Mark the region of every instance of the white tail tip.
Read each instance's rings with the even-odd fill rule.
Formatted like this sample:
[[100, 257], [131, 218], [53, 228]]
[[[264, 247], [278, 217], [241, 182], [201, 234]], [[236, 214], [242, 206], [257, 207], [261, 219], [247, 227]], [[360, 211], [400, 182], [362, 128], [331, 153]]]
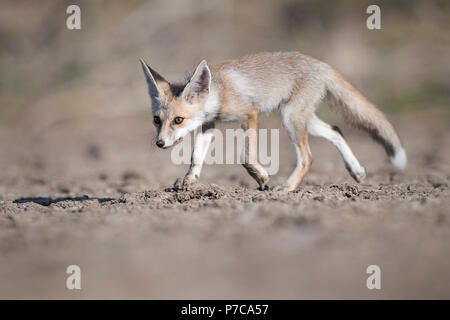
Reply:
[[400, 148], [396, 150], [395, 154], [392, 158], [391, 156], [391, 162], [398, 168], [402, 170], [403, 170], [406, 168], [407, 162], [407, 156], [405, 151], [401, 146]]

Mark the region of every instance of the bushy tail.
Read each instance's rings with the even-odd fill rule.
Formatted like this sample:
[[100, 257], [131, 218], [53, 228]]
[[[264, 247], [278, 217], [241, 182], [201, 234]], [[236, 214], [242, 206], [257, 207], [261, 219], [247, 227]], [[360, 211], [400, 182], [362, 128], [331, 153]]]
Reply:
[[364, 130], [370, 134], [372, 138], [383, 146], [392, 163], [397, 167], [401, 169], [405, 169], [407, 162], [407, 158], [406, 153], [402, 146], [399, 138], [393, 127], [388, 121], [382, 112], [371, 103], [336, 71], [330, 68], [326, 82], [328, 96], [336, 105], [340, 106], [347, 121]]

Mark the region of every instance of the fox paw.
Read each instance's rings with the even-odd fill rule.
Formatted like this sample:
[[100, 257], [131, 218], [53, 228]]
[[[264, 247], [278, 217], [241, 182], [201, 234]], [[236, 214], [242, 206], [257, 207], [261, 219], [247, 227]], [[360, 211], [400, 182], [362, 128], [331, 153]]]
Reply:
[[285, 193], [295, 190], [291, 188], [287, 187], [289, 186], [282, 185], [277, 186], [273, 187], [272, 191], [274, 192]]
[[268, 181], [269, 183], [270, 177], [268, 176], [261, 176], [259, 177], [258, 177], [257, 181], [259, 185], [258, 189], [261, 191], [269, 190]]
[[197, 182], [197, 178], [196, 178], [193, 176], [187, 176], [183, 177], [177, 178], [175, 182], [174, 183], [173, 187], [175, 190], [179, 190], [184, 189], [188, 186], [195, 184]]
[[359, 183], [363, 181], [366, 175], [366, 173], [364, 167], [359, 167], [359, 168], [351, 170], [349, 170], [350, 175], [354, 178], [353, 179]]

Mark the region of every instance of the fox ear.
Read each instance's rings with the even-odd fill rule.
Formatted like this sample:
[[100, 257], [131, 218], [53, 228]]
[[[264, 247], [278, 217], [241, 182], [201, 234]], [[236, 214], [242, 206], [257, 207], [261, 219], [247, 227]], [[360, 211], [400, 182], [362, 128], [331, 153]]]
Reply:
[[161, 75], [147, 65], [143, 60], [144, 59], [140, 59], [141, 64], [147, 83], [150, 97], [158, 97], [160, 93], [161, 87], [165, 85], [168, 85], [168, 81], [164, 79]]
[[211, 73], [209, 67], [204, 59], [198, 66], [195, 71], [184, 91], [183, 94], [187, 101], [191, 101], [194, 99], [205, 96], [209, 93], [211, 81]]

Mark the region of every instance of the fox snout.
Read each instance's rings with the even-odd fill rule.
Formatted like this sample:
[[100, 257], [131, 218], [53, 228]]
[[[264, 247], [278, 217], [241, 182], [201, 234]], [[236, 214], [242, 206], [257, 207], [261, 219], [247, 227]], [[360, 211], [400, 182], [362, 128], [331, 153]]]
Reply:
[[160, 139], [159, 138], [156, 142], [156, 145], [160, 148], [164, 148], [165, 144], [164, 140]]
[[156, 141], [156, 145], [160, 148], [165, 149], [167, 149], [177, 144], [183, 140], [183, 137], [178, 138], [175, 140], [169, 137], [166, 139], [162, 139], [158, 137], [157, 137]]

